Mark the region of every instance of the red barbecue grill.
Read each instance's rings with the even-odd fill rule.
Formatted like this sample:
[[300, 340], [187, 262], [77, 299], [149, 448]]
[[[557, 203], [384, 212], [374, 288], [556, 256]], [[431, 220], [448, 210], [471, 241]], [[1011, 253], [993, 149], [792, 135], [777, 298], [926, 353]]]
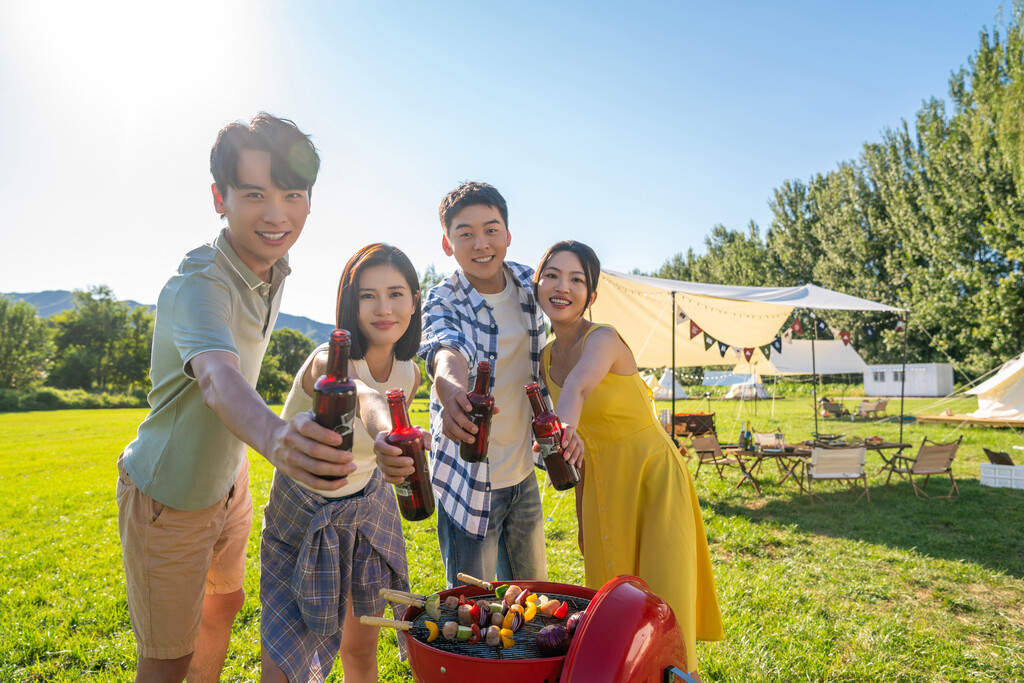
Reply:
[[[491, 683], [566, 683], [633, 682], [672, 683], [691, 680], [684, 672], [688, 671], [681, 629], [670, 607], [649, 589], [643, 581], [633, 576], [619, 576], [609, 581], [598, 591], [569, 584], [533, 581], [514, 582], [525, 590], [570, 602], [570, 612], [587, 609], [587, 616], [579, 625], [566, 655], [557, 657], [542, 657], [536, 649], [535, 632], [527, 629], [528, 623], [516, 635], [516, 646], [507, 650], [477, 644], [472, 646], [440, 640], [426, 644], [423, 608], [407, 607], [403, 618], [413, 623], [406, 640], [410, 666], [414, 680], [423, 683], [461, 683], [471, 681]], [[450, 595], [463, 595], [467, 598], [483, 598], [494, 594], [472, 586], [461, 586], [440, 593], [441, 600]]]

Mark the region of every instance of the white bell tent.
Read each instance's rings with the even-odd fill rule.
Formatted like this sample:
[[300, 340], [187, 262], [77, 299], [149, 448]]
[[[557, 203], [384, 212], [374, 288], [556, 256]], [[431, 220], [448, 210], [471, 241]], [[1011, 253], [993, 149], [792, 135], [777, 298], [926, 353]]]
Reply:
[[1024, 419], [1024, 352], [1022, 354], [1006, 362], [992, 377], [965, 393], [977, 395], [979, 408], [970, 415], [975, 418], [1009, 419], [1014, 420]]
[[658, 400], [665, 400], [678, 399], [682, 400], [690, 398], [689, 395], [682, 386], [678, 384], [672, 371], [666, 368], [658, 382], [657, 388], [653, 390], [654, 398]]

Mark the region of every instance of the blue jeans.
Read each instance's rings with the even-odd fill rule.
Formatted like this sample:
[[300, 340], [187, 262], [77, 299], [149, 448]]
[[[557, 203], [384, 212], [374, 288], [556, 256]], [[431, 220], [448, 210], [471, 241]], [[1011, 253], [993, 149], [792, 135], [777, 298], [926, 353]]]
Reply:
[[485, 538], [479, 541], [454, 525], [445, 513], [442, 505], [437, 506], [437, 526], [439, 546], [445, 567], [447, 589], [462, 584], [456, 576], [460, 572], [488, 581], [496, 577], [500, 581], [523, 580], [547, 580], [547, 573], [542, 508], [535, 470], [520, 483], [511, 487], [490, 490], [490, 514]]

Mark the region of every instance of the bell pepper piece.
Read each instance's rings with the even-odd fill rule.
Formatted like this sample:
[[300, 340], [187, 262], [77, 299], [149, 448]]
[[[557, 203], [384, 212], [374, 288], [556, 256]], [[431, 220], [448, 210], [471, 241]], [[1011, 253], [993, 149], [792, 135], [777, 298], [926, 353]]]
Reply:
[[532, 620], [536, 615], [537, 611], [536, 602], [530, 602], [524, 612], [524, 620], [528, 622]]
[[509, 630], [511, 634], [511, 629], [516, 613], [510, 610], [511, 611], [507, 612], [502, 622], [501, 628], [504, 630]]
[[480, 608], [476, 602], [470, 603], [469, 612], [474, 622], [478, 622], [480, 614]]
[[437, 624], [432, 621], [426, 620], [424, 623], [428, 630], [428, 634], [427, 643], [432, 642], [438, 638], [439, 634], [439, 628]]
[[481, 639], [481, 631], [478, 625], [475, 623], [470, 626], [472, 632], [467, 642], [468, 645], [473, 645], [478, 643]]
[[557, 619], [563, 619], [567, 616], [568, 612], [568, 602], [563, 602], [555, 611], [552, 616]]
[[469, 640], [472, 635], [472, 630], [470, 627], [461, 625], [458, 627], [456, 639], [459, 640]]
[[538, 599], [538, 595], [535, 593], [531, 593], [524, 599], [528, 602], [532, 603], [536, 603]]
[[502, 646], [506, 649], [513, 647], [515, 643], [514, 644], [513, 634], [511, 630], [506, 629], [502, 629], [500, 632]]
[[508, 589], [510, 584], [505, 584], [503, 585], [499, 585], [495, 590], [495, 595], [497, 599], [501, 600], [504, 596]]

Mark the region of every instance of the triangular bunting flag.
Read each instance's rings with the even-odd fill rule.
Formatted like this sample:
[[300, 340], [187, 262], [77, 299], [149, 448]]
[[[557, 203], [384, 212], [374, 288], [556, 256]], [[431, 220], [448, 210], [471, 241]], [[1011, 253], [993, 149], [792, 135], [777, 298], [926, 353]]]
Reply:
[[797, 318], [790, 327], [790, 330], [794, 333], [799, 335], [803, 333], [803, 327], [801, 319]]
[[781, 341], [777, 337], [772, 343], [759, 347], [762, 353], [766, 359], [770, 359], [771, 351], [775, 341], [779, 341], [781, 346]]
[[851, 340], [851, 333], [847, 331], [840, 331], [839, 336], [842, 341], [845, 345], [849, 345]]
[[819, 334], [824, 332], [828, 328], [824, 320], [818, 319], [816, 325], [817, 330]]
[[829, 330], [833, 337], [833, 338], [837, 338], [841, 335], [841, 331], [839, 328], [829, 327]]
[[866, 335], [869, 339], [874, 340], [876, 336], [876, 332], [874, 326], [870, 324], [865, 326], [864, 330]]
[[754, 348], [743, 348], [743, 355], [746, 361], [749, 363], [753, 354], [755, 350]]
[[677, 313], [676, 325], [680, 325], [688, 321], [688, 316], [683, 310], [678, 310]]
[[[793, 335], [794, 333], [792, 329], [784, 331], [780, 338], [784, 341], [788, 344], [793, 344]], [[781, 351], [781, 344], [778, 350]]]
[[706, 333], [704, 333], [704, 338], [703, 336], [705, 348], [707, 350], [711, 348], [716, 342], [716, 340]]
[[719, 341], [718, 344], [720, 355], [724, 358], [726, 353], [729, 349], [729, 345], [723, 342]]
[[769, 344], [775, 351], [780, 352], [782, 351], [782, 337], [777, 337]]
[[691, 340], [703, 331], [691, 318], [690, 323], [690, 338]]

